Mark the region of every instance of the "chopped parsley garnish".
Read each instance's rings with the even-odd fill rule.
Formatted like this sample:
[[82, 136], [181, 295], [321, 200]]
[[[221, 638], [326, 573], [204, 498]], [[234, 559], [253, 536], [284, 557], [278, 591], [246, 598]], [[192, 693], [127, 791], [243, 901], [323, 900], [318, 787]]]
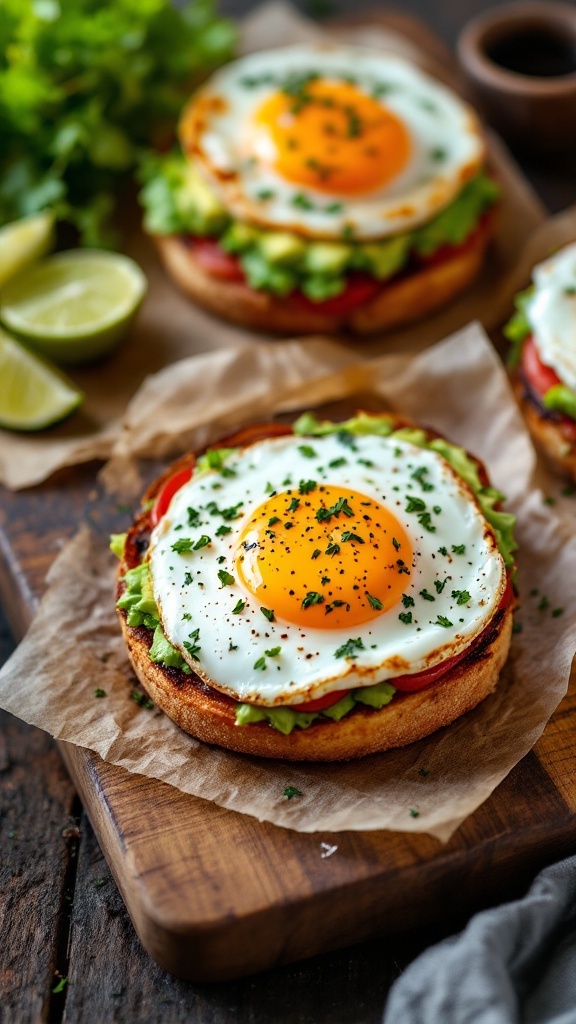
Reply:
[[321, 552], [320, 548], [316, 548], [313, 552], [311, 557], [314, 561], [316, 559], [320, 556]]
[[431, 601], [435, 601], [435, 597], [428, 592], [426, 588], [425, 588], [419, 592], [419, 594], [424, 600]]
[[328, 614], [332, 612], [336, 608], [346, 606], [346, 610], [350, 612], [350, 605], [342, 600], [334, 600], [334, 601], [326, 605], [325, 609], [325, 613]]
[[446, 617], [442, 615], [438, 615], [437, 620], [431, 624], [439, 625], [445, 628], [449, 628], [453, 626], [453, 623]]
[[184, 641], [183, 645], [193, 659], [198, 661], [198, 654], [202, 647], [198, 644], [199, 636], [199, 628], [196, 628], [189, 636], [189, 641]]
[[196, 542], [193, 547], [193, 550], [199, 550], [211, 543], [211, 538], [206, 535], [202, 535]]
[[216, 536], [220, 537], [224, 536], [229, 533], [232, 532], [232, 528], [223, 524], [221, 524], [216, 531]]
[[300, 501], [298, 498], [294, 497], [293, 499], [292, 497], [288, 510], [288, 512], [295, 512], [299, 506], [300, 505]]
[[438, 551], [439, 553], [445, 556], [449, 555], [448, 554], [447, 548], [443, 546], [438, 549]]
[[337, 658], [347, 657], [346, 658], [354, 657], [355, 652], [358, 650], [365, 650], [362, 639], [360, 637], [355, 639], [349, 639], [335, 651], [334, 656]]
[[299, 494], [305, 495], [309, 493], [317, 487], [317, 482], [314, 480], [301, 480], [299, 486]]
[[199, 521], [201, 513], [197, 510], [189, 506], [187, 509], [188, 525], [193, 528], [199, 525]]
[[191, 613], [187, 612], [182, 614], [182, 620], [187, 621], [191, 621], [192, 617]]
[[399, 550], [401, 546], [400, 542], [394, 537], [392, 539], [392, 543], [395, 549]]
[[243, 504], [243, 501], [238, 502], [235, 506], [227, 507], [229, 508], [220, 509], [214, 500], [207, 504], [206, 508], [210, 515], [220, 515], [223, 519], [228, 521], [237, 518], [241, 513], [238, 511]]
[[471, 600], [471, 596], [468, 591], [464, 590], [453, 590], [451, 594], [452, 598], [456, 600], [457, 605], [465, 605]]
[[340, 545], [334, 542], [328, 544], [325, 554], [332, 556], [337, 555], [340, 551]]
[[364, 545], [364, 540], [358, 535], [350, 531], [343, 531], [341, 538], [343, 542], [356, 542]]
[[335, 436], [339, 443], [352, 450], [357, 451], [356, 439], [353, 433], [344, 429], [342, 429], [337, 431]]
[[439, 595], [443, 590], [450, 577], [445, 577], [444, 581], [434, 580], [434, 585], [436, 590]]
[[337, 214], [342, 212], [343, 208], [343, 204], [338, 202], [333, 202], [324, 207], [324, 213], [329, 214]]
[[186, 572], [185, 576], [184, 577], [184, 585], [187, 586], [192, 585], [193, 582], [193, 578], [190, 572]]
[[265, 670], [266, 666], [266, 660], [264, 656], [261, 656], [254, 664], [254, 670]]
[[283, 526], [287, 529], [289, 529], [293, 528], [294, 523], [290, 521], [286, 521]]
[[105, 690], [101, 688], [97, 688], [94, 692], [94, 696], [97, 698], [102, 698], [107, 696], [107, 695]]
[[307, 608], [316, 605], [324, 603], [325, 599], [323, 595], [317, 592], [313, 591], [309, 591], [306, 595], [302, 601], [302, 608]]
[[281, 646], [276, 646], [276, 647], [269, 649], [264, 652], [266, 656], [271, 657], [276, 657], [280, 654], [281, 650]]
[[563, 607], [559, 607], [552, 610], [552, 617], [556, 618], [562, 615], [563, 614], [565, 609]]
[[465, 547], [464, 543], [459, 545], [452, 545], [452, 552], [455, 554], [460, 555], [465, 553]]
[[400, 621], [401, 621], [405, 624], [412, 624], [412, 614], [411, 610], [406, 612], [401, 612], [398, 617]]
[[335, 504], [328, 509], [321, 507], [316, 511], [316, 518], [318, 522], [328, 522], [333, 516], [338, 517], [341, 511], [348, 518], [353, 516], [354, 514], [345, 497], [340, 497]]
[[309, 211], [313, 210], [315, 208], [312, 202], [305, 193], [300, 192], [294, 194], [291, 200], [291, 205], [298, 209]]
[[171, 545], [171, 551], [178, 553], [188, 553], [192, 551], [193, 542], [192, 538], [180, 538]]
[[430, 771], [423, 767], [419, 768], [418, 773], [422, 778], [426, 778], [430, 776]]
[[298, 449], [303, 456], [307, 458], [316, 458], [317, 454], [316, 450], [312, 446], [307, 444], [299, 445]]
[[414, 599], [410, 595], [402, 594], [402, 602], [403, 606], [407, 608], [409, 607], [413, 607], [415, 603]]
[[275, 622], [275, 615], [274, 610], [262, 607], [260, 609], [262, 613], [269, 622]]
[[246, 603], [243, 599], [239, 599], [236, 604], [232, 611], [233, 614], [239, 614], [244, 608], [246, 604]]
[[431, 516], [430, 512], [422, 512], [417, 517], [419, 523], [426, 531], [431, 532], [436, 532], [436, 527], [431, 521]]
[[225, 570], [218, 570], [217, 574], [219, 579], [223, 586], [229, 586], [235, 584], [235, 577], [229, 573]]
[[331, 582], [331, 579], [329, 577], [325, 576], [323, 576], [321, 580], [321, 585], [326, 585]]
[[366, 596], [368, 600], [371, 607], [375, 610], [381, 610], [383, 606], [382, 601], [378, 598], [374, 596], [367, 592], [366, 591]]
[[365, 466], [368, 468], [373, 468], [375, 463], [371, 460], [362, 458], [358, 458], [357, 463]]
[[269, 528], [280, 522], [280, 517], [276, 516], [274, 516], [270, 518], [268, 522], [268, 526]]
[[291, 786], [287, 786], [284, 791], [284, 797], [289, 800], [295, 797], [303, 796], [302, 791], [300, 791], [297, 787]]
[[411, 496], [405, 496], [406, 498], [407, 504], [405, 508], [405, 512], [411, 513], [416, 512], [422, 512], [426, 509], [426, 505], [424, 501], [420, 498]]
[[424, 477], [429, 472], [427, 468], [423, 466], [418, 468], [411, 474], [411, 478], [416, 480], [420, 485], [423, 491], [430, 491], [434, 489], [434, 485], [425, 480]]
[[550, 605], [548, 598], [543, 595], [538, 605], [538, 611], [544, 611], [548, 609]]
[[270, 199], [274, 198], [275, 194], [274, 190], [269, 188], [263, 188], [258, 191], [256, 195], [257, 199], [261, 201], [266, 201]]
[[433, 507], [433, 512], [437, 515], [441, 514], [442, 510], [442, 509], [440, 506], [436, 505], [434, 506]]
[[417, 809], [413, 808], [409, 808], [409, 812], [411, 817], [413, 818], [417, 818], [420, 816], [420, 812]]
[[433, 161], [437, 162], [441, 162], [446, 159], [447, 153], [445, 149], [438, 147], [430, 151], [430, 156]]
[[143, 693], [137, 690], [133, 690], [130, 695], [133, 700], [141, 707], [150, 710], [154, 708], [153, 702]]
[[329, 468], [339, 468], [347, 464], [347, 459], [344, 457], [339, 457], [328, 462]]

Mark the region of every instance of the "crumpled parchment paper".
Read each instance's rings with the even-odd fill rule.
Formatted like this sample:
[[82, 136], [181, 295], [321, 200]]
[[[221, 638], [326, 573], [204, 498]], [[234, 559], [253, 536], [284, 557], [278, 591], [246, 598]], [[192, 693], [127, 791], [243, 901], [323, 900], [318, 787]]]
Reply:
[[[511, 656], [494, 695], [446, 729], [406, 748], [344, 764], [292, 764], [238, 755], [199, 743], [179, 730], [163, 713], [138, 706], [129, 696], [134, 683], [113, 608], [113, 563], [104, 533], [85, 524], [60, 555], [49, 574], [49, 586], [31, 630], [0, 674], [0, 706], [61, 739], [92, 749], [106, 760], [236, 811], [301, 831], [389, 829], [430, 833], [444, 841], [477, 808], [535, 742], [566, 690], [576, 641], [576, 539], [533, 485], [534, 453], [513, 400], [503, 368], [482, 330], [475, 324], [417, 356], [382, 356], [370, 362], [339, 365], [343, 350], [324, 341], [322, 353], [334, 372], [308, 380], [306, 361], [293, 364], [289, 395], [283, 385], [285, 347], [254, 345], [252, 353], [192, 357], [149, 382], [132, 413], [134, 423], [164, 424], [145, 438], [148, 454], [165, 454], [182, 442], [199, 443], [245, 417], [244, 393], [253, 395], [253, 366], [258, 367], [258, 415], [346, 399], [349, 405], [359, 393], [431, 426], [482, 458], [518, 517], [520, 612], [521, 632], [514, 635]], [[299, 789], [303, 796], [289, 800], [282, 795], [287, 784]], [[198, 369], [210, 374], [210, 390], [198, 386]], [[91, 509], [90, 522], [99, 522], [98, 505]], [[96, 687], [105, 690], [106, 697], [95, 698]], [[112, 466], [108, 484], [117, 477]]]

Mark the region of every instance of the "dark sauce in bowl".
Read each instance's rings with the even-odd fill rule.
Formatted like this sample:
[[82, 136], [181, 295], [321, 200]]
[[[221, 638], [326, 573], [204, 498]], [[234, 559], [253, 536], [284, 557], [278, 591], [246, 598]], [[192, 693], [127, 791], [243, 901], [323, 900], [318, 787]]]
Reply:
[[570, 75], [576, 73], [576, 40], [567, 38], [548, 29], [527, 28], [517, 29], [486, 46], [486, 54], [492, 62], [509, 71], [531, 77], [552, 78]]

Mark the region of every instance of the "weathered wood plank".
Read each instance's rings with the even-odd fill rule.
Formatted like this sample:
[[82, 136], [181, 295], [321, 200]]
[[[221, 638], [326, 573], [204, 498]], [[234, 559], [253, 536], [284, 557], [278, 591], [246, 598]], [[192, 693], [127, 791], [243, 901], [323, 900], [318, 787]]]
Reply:
[[74, 815], [78, 812], [73, 784], [67, 775], [54, 743], [46, 734], [26, 726], [6, 713], [0, 713], [0, 915], [0, 1014], [5, 1024], [25, 1024], [49, 1019], [55, 971], [59, 966], [66, 929], [66, 917], [72, 893], [76, 839]]

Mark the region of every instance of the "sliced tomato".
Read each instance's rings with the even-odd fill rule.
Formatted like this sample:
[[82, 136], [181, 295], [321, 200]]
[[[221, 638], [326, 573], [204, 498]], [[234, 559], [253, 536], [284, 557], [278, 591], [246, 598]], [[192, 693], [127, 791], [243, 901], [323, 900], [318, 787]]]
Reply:
[[309, 299], [300, 291], [293, 292], [285, 301], [309, 312], [316, 312], [331, 316], [341, 316], [375, 297], [382, 290], [383, 284], [367, 274], [359, 273], [352, 273], [348, 275], [345, 289], [337, 296], [318, 302]]
[[[390, 680], [391, 684], [398, 690], [402, 692], [414, 692], [422, 689], [436, 681], [465, 658], [470, 652], [472, 647], [480, 641], [486, 630], [490, 628], [490, 622], [485, 630], [463, 651], [451, 658], [446, 659], [437, 665], [431, 668], [418, 673], [404, 675]], [[509, 606], [513, 597], [513, 587], [510, 575], [508, 575], [507, 584], [499, 605], [499, 610], [503, 610]]]
[[186, 483], [191, 479], [192, 473], [192, 468], [186, 468], [170, 476], [160, 491], [150, 514], [151, 525], [155, 526], [167, 511], [171, 501], [176, 492]]
[[204, 270], [212, 276], [226, 281], [245, 282], [245, 275], [239, 260], [236, 256], [226, 253], [214, 239], [190, 236], [189, 244], [196, 258]]
[[532, 334], [525, 341], [522, 348], [521, 361], [521, 367], [530, 385], [538, 395], [543, 396], [550, 388], [559, 383], [561, 383], [560, 379], [553, 369], [545, 365], [540, 358]]
[[320, 711], [331, 706], [351, 691], [347, 689], [331, 692], [317, 699], [297, 705], [292, 706], [294, 711], [313, 712]]

